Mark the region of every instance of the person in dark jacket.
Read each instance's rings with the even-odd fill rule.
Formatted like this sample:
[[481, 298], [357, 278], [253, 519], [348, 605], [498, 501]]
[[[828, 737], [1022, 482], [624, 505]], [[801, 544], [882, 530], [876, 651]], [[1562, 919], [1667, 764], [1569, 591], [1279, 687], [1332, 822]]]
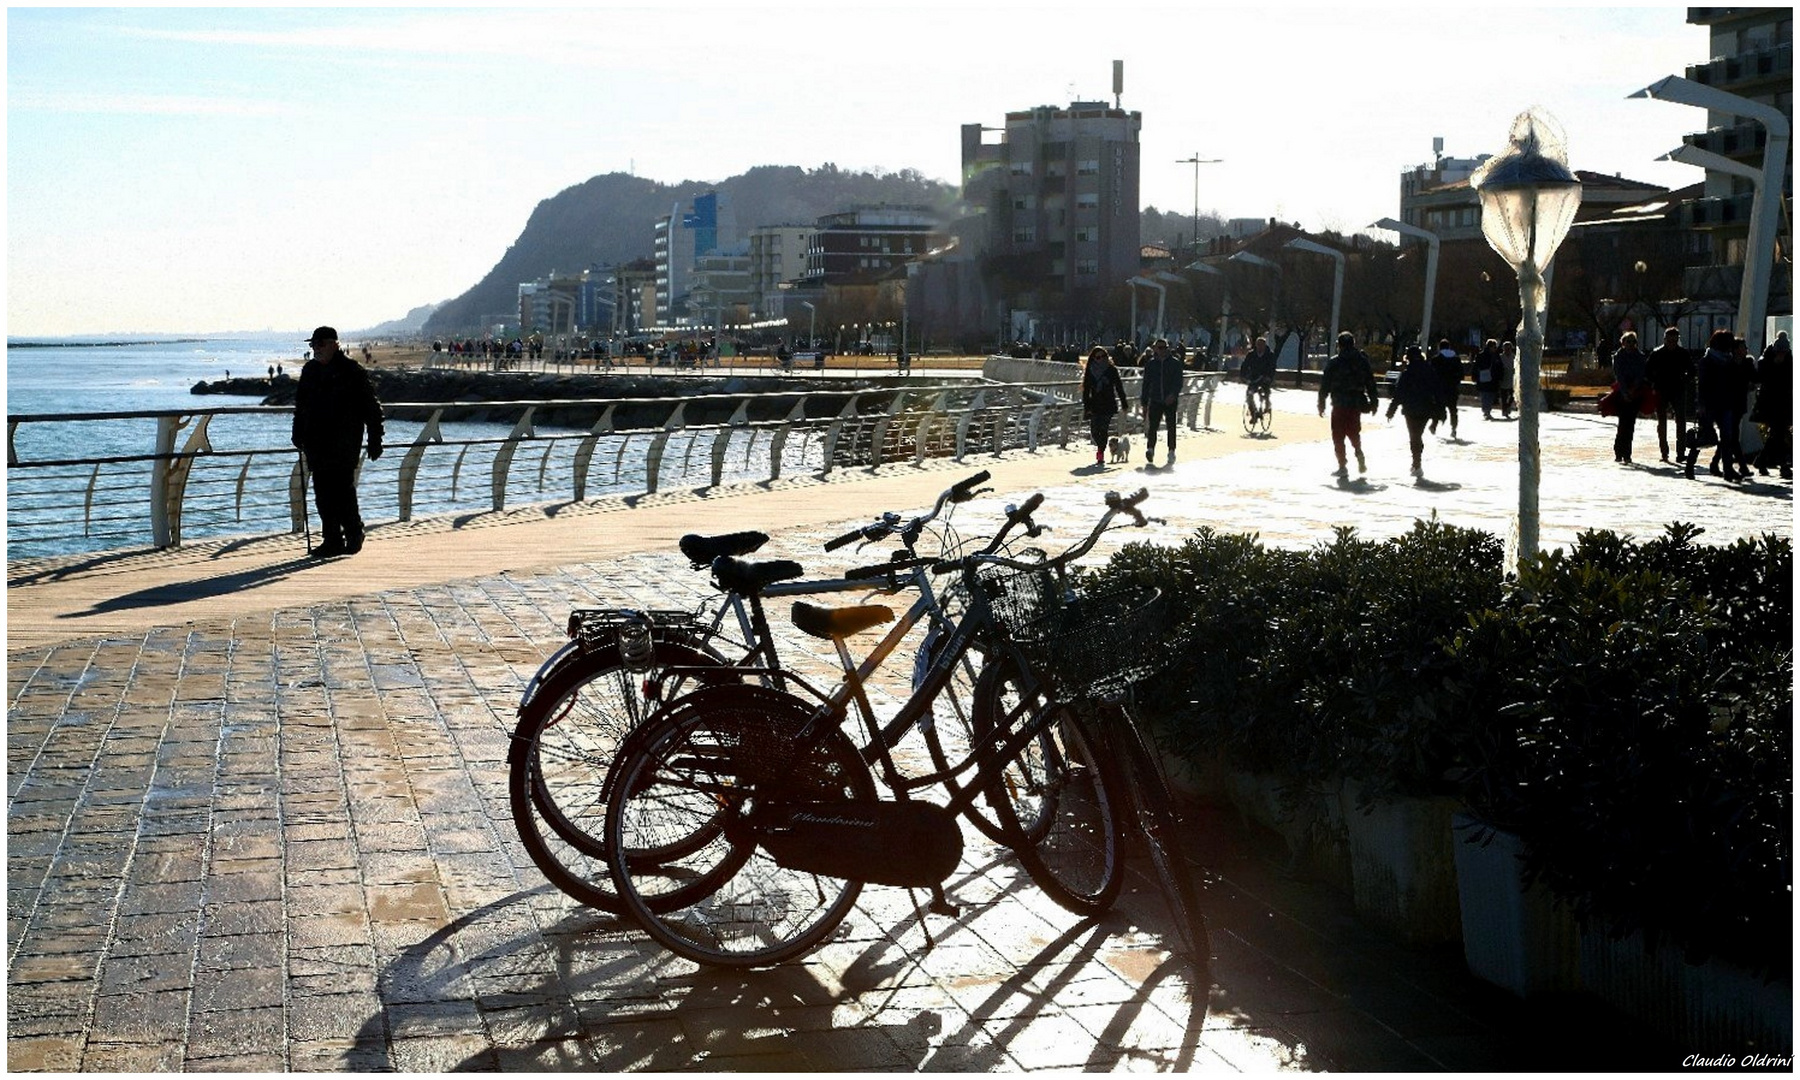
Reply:
[[315, 354], [303, 367], [296, 391], [292, 441], [303, 453], [312, 477], [316, 503], [322, 527], [322, 544], [311, 554], [321, 559], [357, 553], [363, 545], [364, 527], [357, 501], [356, 472], [366, 432], [369, 459], [381, 457], [384, 430], [382, 409], [365, 370], [340, 347], [335, 329], [321, 325], [308, 340]]
[[1632, 465], [1632, 447], [1636, 423], [1643, 394], [1647, 386], [1647, 359], [1638, 347], [1638, 335], [1629, 331], [1621, 336], [1619, 347], [1613, 357], [1613, 367], [1619, 402], [1614, 446], [1616, 463]]
[[1484, 344], [1481, 352], [1473, 358], [1472, 371], [1478, 390], [1484, 420], [1492, 420], [1494, 409], [1499, 402], [1499, 390], [1502, 373], [1499, 343], [1497, 339], [1488, 339]]
[[1275, 354], [1271, 351], [1266, 336], [1257, 336], [1251, 351], [1244, 357], [1239, 371], [1246, 385], [1246, 409], [1250, 411], [1253, 419], [1260, 419], [1263, 412], [1271, 407], [1270, 392], [1275, 381], [1277, 360]]
[[1679, 328], [1671, 327], [1665, 330], [1663, 344], [1650, 352], [1646, 360], [1646, 379], [1657, 395], [1656, 417], [1658, 442], [1661, 459], [1664, 463], [1670, 462], [1670, 446], [1667, 433], [1668, 420], [1673, 416], [1676, 433], [1675, 453], [1677, 462], [1682, 459], [1691, 399], [1694, 374], [1693, 356], [1680, 344]]
[[1386, 415], [1390, 421], [1398, 410], [1402, 411], [1408, 432], [1412, 475], [1416, 478], [1423, 478], [1422, 464], [1423, 438], [1427, 425], [1440, 421], [1444, 415], [1444, 387], [1442, 378], [1416, 344], [1405, 349], [1406, 363], [1395, 384]]
[[1096, 449], [1096, 465], [1104, 465], [1109, 440], [1110, 426], [1115, 415], [1120, 411], [1129, 411], [1129, 402], [1121, 377], [1107, 350], [1100, 346], [1093, 346], [1084, 365], [1081, 384], [1083, 412], [1090, 424], [1091, 437]]
[[[1742, 456], [1739, 450], [1739, 425], [1749, 386], [1735, 356], [1736, 338], [1730, 330], [1718, 330], [1709, 339], [1707, 350], [1696, 366], [1699, 421], [1701, 428], [1710, 434], [1717, 444], [1709, 466], [1711, 472], [1733, 483], [1739, 482], [1748, 471], [1742, 469]], [[1702, 436], [1690, 449], [1684, 463], [1686, 477], [1693, 478]]]
[[1328, 399], [1331, 406], [1331, 432], [1339, 480], [1348, 477], [1345, 443], [1347, 439], [1354, 450], [1360, 474], [1367, 471], [1366, 460], [1361, 444], [1361, 417], [1364, 413], [1373, 414], [1377, 406], [1378, 395], [1371, 364], [1366, 356], [1355, 346], [1353, 333], [1344, 330], [1337, 338], [1338, 353], [1327, 362], [1321, 374], [1318, 396], [1318, 414], [1324, 417]]
[[1792, 405], [1792, 365], [1791, 348], [1787, 333], [1783, 330], [1765, 349], [1757, 365], [1758, 395], [1751, 419], [1767, 429], [1764, 448], [1756, 457], [1756, 468], [1765, 476], [1771, 467], [1777, 468], [1782, 479], [1792, 479], [1791, 440]]
[[1153, 342], [1150, 355], [1143, 362], [1140, 401], [1143, 407], [1146, 444], [1146, 464], [1153, 466], [1159, 425], [1166, 420], [1168, 444], [1166, 464], [1172, 466], [1175, 459], [1177, 435], [1176, 412], [1183, 379], [1183, 368], [1170, 351], [1166, 340], [1159, 338]]
[[[1457, 438], [1458, 416], [1458, 407], [1464, 372], [1459, 355], [1448, 338], [1439, 340], [1437, 351], [1431, 359], [1431, 365], [1438, 375], [1443, 387], [1446, 413], [1449, 422], [1451, 439]], [[1429, 428], [1435, 432], [1439, 422], [1433, 421]]]

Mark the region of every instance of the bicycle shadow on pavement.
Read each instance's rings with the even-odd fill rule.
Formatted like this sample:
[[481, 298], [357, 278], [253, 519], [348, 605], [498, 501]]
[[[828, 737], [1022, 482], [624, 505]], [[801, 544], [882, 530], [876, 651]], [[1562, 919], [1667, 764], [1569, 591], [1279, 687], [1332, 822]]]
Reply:
[[59, 614], [59, 619], [76, 619], [114, 612], [214, 599], [221, 596], [250, 590], [282, 580], [308, 568], [325, 565], [321, 560], [302, 557], [234, 573], [153, 586], [97, 602], [84, 611]]

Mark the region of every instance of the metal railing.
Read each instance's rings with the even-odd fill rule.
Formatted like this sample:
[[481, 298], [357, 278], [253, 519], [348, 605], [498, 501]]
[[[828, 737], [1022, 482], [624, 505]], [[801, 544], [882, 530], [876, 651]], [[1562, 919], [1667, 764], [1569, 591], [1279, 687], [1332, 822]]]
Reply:
[[[891, 464], [1061, 446], [1087, 439], [1077, 385], [1060, 364], [1053, 380], [1017, 382], [967, 381], [934, 385], [659, 398], [389, 403], [389, 451], [380, 461], [359, 463], [359, 486], [365, 519], [407, 521], [422, 513], [499, 511], [518, 505], [656, 492], [672, 484], [714, 487]], [[286, 441], [291, 406], [77, 414], [8, 415], [8, 558], [146, 546], [171, 547], [190, 539], [302, 531], [307, 499], [299, 455]], [[1209, 426], [1216, 372], [1190, 375], [1179, 414], [1191, 428]], [[509, 432], [495, 422], [473, 437], [446, 437], [447, 417], [471, 411], [513, 418]], [[89, 455], [32, 453], [36, 447], [87, 447], [145, 439], [147, 451]], [[599, 413], [591, 425], [539, 429], [540, 416], [580, 409]], [[110, 441], [87, 437], [97, 423], [114, 425]], [[689, 417], [724, 414], [724, 420], [691, 421]], [[409, 442], [394, 438], [416, 423]], [[1142, 421], [1135, 416], [1120, 426], [1129, 431]]]

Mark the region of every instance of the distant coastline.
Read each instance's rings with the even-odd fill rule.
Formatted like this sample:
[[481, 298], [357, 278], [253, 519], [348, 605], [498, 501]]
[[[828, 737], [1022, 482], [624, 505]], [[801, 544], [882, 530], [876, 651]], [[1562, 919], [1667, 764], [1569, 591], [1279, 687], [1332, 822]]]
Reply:
[[202, 338], [171, 338], [169, 339], [152, 339], [105, 341], [78, 340], [66, 341], [7, 341], [6, 347], [10, 349], [63, 348], [90, 348], [203, 343], [212, 339]]

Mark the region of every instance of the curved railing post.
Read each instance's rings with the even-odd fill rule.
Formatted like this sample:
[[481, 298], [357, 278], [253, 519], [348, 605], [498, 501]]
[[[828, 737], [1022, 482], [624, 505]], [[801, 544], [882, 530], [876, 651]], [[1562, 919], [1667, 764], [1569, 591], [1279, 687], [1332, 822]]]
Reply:
[[921, 464], [925, 458], [930, 433], [935, 423], [946, 412], [949, 393], [946, 389], [936, 394], [931, 403], [924, 411], [924, 415], [917, 426], [914, 433], [915, 450], [914, 463]]
[[494, 511], [504, 510], [506, 480], [512, 459], [520, 440], [534, 436], [533, 421], [536, 405], [527, 406], [523, 414], [496, 454], [491, 473], [491, 506]]
[[662, 427], [652, 439], [646, 454], [646, 493], [653, 494], [658, 490], [660, 467], [666, 444], [671, 433], [685, 427], [684, 417], [686, 401], [678, 402], [665, 421]]
[[288, 480], [288, 499], [290, 515], [290, 533], [300, 533], [307, 527], [306, 488], [306, 475], [303, 452], [297, 452], [295, 461]]
[[578, 502], [585, 499], [588, 474], [593, 456], [600, 436], [613, 433], [615, 429], [613, 418], [616, 404], [608, 404], [597, 422], [578, 446], [574, 456], [573, 473], [573, 498]]
[[158, 417], [156, 444], [157, 457], [152, 473], [151, 511], [153, 544], [158, 548], [179, 546], [181, 539], [181, 520], [182, 502], [194, 455], [212, 450], [207, 435], [212, 413], [200, 414], [180, 454], [174, 452], [174, 440], [180, 429], [197, 418], [188, 414]]
[[987, 396], [989, 392], [986, 388], [977, 390], [958, 421], [955, 444], [954, 460], [961, 462], [966, 457], [968, 429], [975, 417], [984, 409]]
[[427, 445], [442, 442], [440, 423], [443, 411], [440, 407], [434, 411], [403, 457], [398, 469], [397, 484], [398, 518], [401, 522], [411, 520], [417, 474]]
[[895, 390], [892, 395], [887, 409], [875, 422], [871, 431], [869, 469], [878, 469], [884, 458], [883, 449], [887, 431], [902, 408], [908, 396], [908, 390]]
[[844, 406], [830, 424], [824, 442], [821, 475], [829, 475], [835, 466], [836, 447], [846, 420], [856, 416], [856, 406], [860, 395], [852, 394], [846, 401]]
[[769, 453], [770, 457], [770, 472], [769, 479], [773, 481], [779, 479], [785, 444], [795, 422], [804, 419], [807, 399], [803, 395], [785, 418], [781, 425], [772, 436]]

